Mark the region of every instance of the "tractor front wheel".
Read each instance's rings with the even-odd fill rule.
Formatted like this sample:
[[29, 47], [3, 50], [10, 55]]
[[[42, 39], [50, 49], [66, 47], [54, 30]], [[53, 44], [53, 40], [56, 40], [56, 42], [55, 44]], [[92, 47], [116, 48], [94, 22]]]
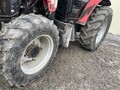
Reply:
[[111, 24], [112, 18], [112, 9], [108, 7], [97, 7], [94, 12], [93, 12], [86, 25], [81, 27], [80, 32], [80, 38], [79, 40], [82, 47], [90, 51], [94, 51], [98, 49], [98, 48], [101, 44], [103, 40], [104, 40], [106, 35], [108, 32], [109, 28]]

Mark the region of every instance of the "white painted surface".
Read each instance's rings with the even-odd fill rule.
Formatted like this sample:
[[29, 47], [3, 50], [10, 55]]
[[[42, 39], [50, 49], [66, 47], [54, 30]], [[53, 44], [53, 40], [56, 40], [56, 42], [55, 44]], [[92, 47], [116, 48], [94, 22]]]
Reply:
[[109, 32], [110, 32], [114, 34], [120, 34], [120, 0], [111, 0], [112, 4], [112, 6], [111, 6], [113, 10], [113, 19], [110, 30]]

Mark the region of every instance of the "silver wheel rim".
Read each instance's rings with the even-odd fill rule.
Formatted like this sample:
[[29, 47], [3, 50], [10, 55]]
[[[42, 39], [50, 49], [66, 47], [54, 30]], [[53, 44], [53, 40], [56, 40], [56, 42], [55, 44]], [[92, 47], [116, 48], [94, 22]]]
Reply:
[[99, 29], [96, 39], [96, 43], [95, 41], [96, 46], [99, 44], [105, 34], [107, 27], [107, 21], [105, 20], [100, 28], [100, 31]]
[[51, 57], [53, 50], [54, 46], [52, 38], [48, 35], [42, 35], [36, 38], [32, 41], [31, 41], [24, 51], [21, 59], [21, 70], [26, 74], [34, 74], [42, 70], [48, 63]]

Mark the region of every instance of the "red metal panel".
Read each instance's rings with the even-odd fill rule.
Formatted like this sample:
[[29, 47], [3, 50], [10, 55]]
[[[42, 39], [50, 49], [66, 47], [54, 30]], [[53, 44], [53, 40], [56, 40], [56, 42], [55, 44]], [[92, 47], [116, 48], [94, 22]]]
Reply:
[[47, 0], [48, 4], [48, 10], [51, 12], [55, 12], [57, 8], [57, 6], [58, 0]]
[[46, 8], [47, 6], [47, 0], [43, 0], [44, 7]]
[[93, 11], [96, 7], [102, 0], [90, 0], [87, 4], [85, 8], [80, 16], [80, 17], [77, 23], [84, 25], [85, 25], [88, 19]]

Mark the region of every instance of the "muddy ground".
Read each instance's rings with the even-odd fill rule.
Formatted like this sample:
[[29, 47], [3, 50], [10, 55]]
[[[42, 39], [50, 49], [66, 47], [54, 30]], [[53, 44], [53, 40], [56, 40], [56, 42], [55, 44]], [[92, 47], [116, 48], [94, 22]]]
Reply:
[[65, 49], [65, 48], [60, 47], [56, 58], [55, 58], [54, 62], [51, 67], [46, 73], [46, 74], [29, 86], [26, 86], [28, 87], [18, 89], [14, 87], [15, 88], [11, 88], [9, 85], [1, 75], [0, 76], [0, 90], [120, 90], [120, 36], [116, 36], [111, 34], [109, 34], [106, 39], [98, 50], [92, 53], [82, 49], [80, 47], [78, 43], [71, 43], [69, 48]]

